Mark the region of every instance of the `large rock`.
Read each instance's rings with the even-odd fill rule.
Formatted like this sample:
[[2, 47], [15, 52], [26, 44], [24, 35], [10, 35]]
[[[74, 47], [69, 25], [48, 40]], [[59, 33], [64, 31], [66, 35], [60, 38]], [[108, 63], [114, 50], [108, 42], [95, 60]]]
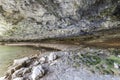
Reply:
[[57, 59], [57, 55], [53, 52], [49, 54], [51, 55], [48, 56], [48, 62], [52, 62]]
[[[119, 22], [120, 24], [119, 17], [119, 6], [120, 0], [114, 0], [116, 1], [110, 0], [4, 0], [0, 0], [0, 17], [1, 15], [0, 24], [3, 28], [0, 27], [1, 34], [4, 33], [4, 38], [7, 39], [24, 40], [43, 39], [53, 37], [62, 37], [74, 35], [79, 34], [85, 34], [86, 32], [93, 31], [99, 29], [109, 28], [114, 27], [118, 27]], [[6, 38], [5, 36], [6, 34]]]
[[[8, 79], [12, 79], [13, 77], [13, 79], [17, 77], [21, 77], [22, 75], [30, 70], [29, 67], [28, 69], [24, 67], [28, 67], [30, 65], [30, 59], [28, 57], [24, 57], [26, 58], [18, 59], [14, 60], [14, 61], [13, 65], [9, 67], [9, 69], [6, 73], [5, 77]], [[12, 75], [14, 76], [11, 76]]]
[[40, 63], [42, 64], [46, 62], [47, 62], [47, 57], [45, 56], [46, 57], [41, 57], [39, 60]]
[[31, 76], [32, 80], [40, 80], [41, 76], [42, 78], [43, 76], [45, 73], [45, 72], [41, 65], [40, 65], [33, 67], [32, 75]]
[[0, 77], [0, 80], [4, 80], [6, 78], [4, 77]]
[[12, 79], [15, 79], [17, 77], [21, 77], [25, 74], [23, 74], [24, 68], [22, 68], [16, 71], [12, 74]]
[[28, 57], [24, 57], [26, 58], [18, 59], [14, 60], [13, 66], [14, 65], [19, 65], [24, 63], [28, 60], [30, 59]]

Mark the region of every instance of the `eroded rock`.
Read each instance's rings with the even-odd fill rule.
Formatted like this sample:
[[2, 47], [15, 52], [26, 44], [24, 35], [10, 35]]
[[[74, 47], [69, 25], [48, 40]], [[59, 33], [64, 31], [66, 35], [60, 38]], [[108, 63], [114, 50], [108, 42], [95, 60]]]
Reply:
[[0, 77], [0, 80], [5, 80], [5, 77]]
[[57, 59], [57, 55], [53, 52], [49, 54], [51, 55], [48, 56], [48, 61], [51, 62], [52, 62]]
[[41, 57], [39, 60], [40, 63], [42, 64], [46, 62], [47, 62], [47, 57], [45, 56], [46, 57]]
[[23, 77], [23, 74], [24, 68], [22, 68], [16, 71], [12, 74], [12, 79], [15, 79], [17, 77]]
[[[23, 40], [43, 39], [48, 38], [59, 37], [64, 36], [64, 37], [75, 34], [83, 34], [87, 32], [92, 30], [95, 31], [98, 27], [99, 29], [104, 28], [117, 27], [120, 22], [113, 19], [108, 20], [110, 15], [111, 17], [115, 16], [118, 17], [119, 15], [119, 0], [112, 1], [112, 0], [68, 0], [67, 1], [63, 0], [19, 0], [0, 0], [0, 15], [1, 13], [0, 25], [3, 25], [4, 28], [8, 27], [8, 30], [6, 30], [7, 39]], [[117, 8], [114, 10], [115, 6]], [[4, 32], [2, 31], [0, 30], [0, 32]], [[112, 14], [113, 12], [113, 15], [111, 15]], [[10, 26], [10, 30], [9, 28]]]
[[15, 60], [14, 61], [13, 65], [17, 65], [25, 63], [28, 59], [29, 61], [29, 58], [27, 57], [24, 58]]
[[40, 65], [33, 67], [32, 74], [31, 76], [32, 80], [38, 80], [42, 77], [44, 76], [45, 72], [42, 66]]
[[39, 64], [41, 62], [37, 61], [36, 61], [32, 64], [35, 66]]

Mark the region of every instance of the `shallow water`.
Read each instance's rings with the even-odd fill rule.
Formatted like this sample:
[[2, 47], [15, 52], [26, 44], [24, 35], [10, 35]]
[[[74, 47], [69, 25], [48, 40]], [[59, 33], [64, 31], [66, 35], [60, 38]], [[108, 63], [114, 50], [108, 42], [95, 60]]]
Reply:
[[28, 56], [31, 56], [35, 54], [38, 54], [39, 52], [36, 48], [28, 47], [23, 47], [9, 46], [0, 46], [0, 77], [4, 75], [4, 73], [8, 68], [8, 66], [12, 65], [14, 59], [17, 59]]

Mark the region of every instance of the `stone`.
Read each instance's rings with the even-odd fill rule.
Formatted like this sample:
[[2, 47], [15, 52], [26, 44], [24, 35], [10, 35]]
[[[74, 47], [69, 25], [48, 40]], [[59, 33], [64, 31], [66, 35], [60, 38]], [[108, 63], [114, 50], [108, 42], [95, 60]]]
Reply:
[[119, 64], [114, 62], [114, 68], [119, 69]]
[[6, 73], [6, 75], [9, 74], [13, 74], [15, 70], [13, 68], [9, 69]]
[[44, 76], [45, 72], [42, 66], [40, 65], [33, 67], [32, 74], [31, 76], [32, 80], [38, 80], [42, 77]]
[[31, 72], [31, 68], [22, 68], [20, 69], [15, 71], [12, 75], [12, 79], [16, 78], [17, 77], [24, 77], [24, 75]]
[[[22, 39], [22, 40], [35, 39], [46, 39], [46, 38], [63, 36], [65, 37], [71, 35], [80, 33], [83, 34], [85, 30], [85, 32], [89, 31], [90, 29], [95, 30], [98, 28], [100, 29], [103, 28], [108, 28], [117, 26], [120, 22], [118, 21], [109, 19], [109, 17], [112, 17], [112, 13], [115, 10], [111, 9], [114, 8], [117, 6], [119, 7], [117, 2], [115, 2], [119, 0], [111, 1], [107, 0], [103, 1], [99, 0], [66, 0], [68, 1], [62, 0], [21, 0], [0, 0], [0, 15], [0, 33], [1, 35], [6, 32], [7, 38], [19, 40]], [[106, 12], [106, 8], [110, 10], [107, 10], [107, 14], [109, 13], [111, 14], [110, 16], [106, 16], [106, 13], [102, 14], [101, 12]], [[115, 13], [119, 11], [118, 7], [117, 9], [116, 7], [115, 12]], [[11, 30], [13, 26], [18, 29]], [[117, 14], [119, 13], [115, 14], [113, 15], [119, 15]], [[103, 18], [103, 19], [102, 21], [101, 18]], [[107, 19], [104, 20], [104, 18], [105, 18]], [[12, 36], [9, 35], [12, 34]], [[93, 6], [94, 4], [94, 8]], [[2, 28], [3, 26], [3, 30]]]
[[12, 80], [23, 80], [23, 78], [19, 77], [14, 79]]
[[0, 77], [0, 80], [4, 80], [6, 78], [4, 77]]
[[27, 73], [30, 73], [31, 72], [31, 68], [25, 68], [23, 72], [23, 75]]
[[51, 66], [55, 65], [58, 61], [56, 60], [54, 61], [51, 63], [50, 62], [50, 66]]
[[5, 78], [11, 79], [11, 75], [16, 71], [12, 68], [8, 70], [5, 75]]
[[11, 67], [15, 70], [17, 70], [23, 67], [26, 67], [30, 65], [31, 61], [28, 57], [25, 57], [25, 58], [14, 60], [14, 62], [12, 66]]
[[39, 60], [40, 63], [42, 64], [46, 62], [47, 62], [47, 57], [45, 56], [46, 57], [41, 57]]
[[57, 55], [53, 52], [49, 54], [51, 55], [48, 56], [48, 61], [51, 62], [52, 62], [57, 59]]
[[29, 60], [29, 58], [28, 57], [24, 57], [26, 58], [18, 59], [14, 60], [14, 61], [13, 65], [17, 65], [25, 63], [25, 61]]
[[39, 64], [39, 61], [36, 61], [32, 64], [35, 66]]
[[12, 75], [12, 79], [16, 78], [17, 77], [23, 77], [23, 74], [24, 68], [22, 68], [20, 69], [15, 71]]

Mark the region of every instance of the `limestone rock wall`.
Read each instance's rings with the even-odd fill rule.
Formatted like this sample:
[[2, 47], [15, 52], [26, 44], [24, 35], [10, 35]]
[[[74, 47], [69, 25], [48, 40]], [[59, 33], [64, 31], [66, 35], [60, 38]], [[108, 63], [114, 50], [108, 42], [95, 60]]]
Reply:
[[[108, 28], [115, 27], [119, 27], [120, 23], [120, 0], [0, 0], [0, 18], [0, 28], [2, 27], [1, 25], [5, 25], [3, 27], [6, 29], [0, 34], [4, 35], [4, 38], [9, 39], [26, 40], [51, 38], [56, 37], [62, 37], [74, 35], [85, 34], [85, 33], [95, 31], [95, 30]], [[1, 21], [4, 23], [4, 24], [1, 23]]]

